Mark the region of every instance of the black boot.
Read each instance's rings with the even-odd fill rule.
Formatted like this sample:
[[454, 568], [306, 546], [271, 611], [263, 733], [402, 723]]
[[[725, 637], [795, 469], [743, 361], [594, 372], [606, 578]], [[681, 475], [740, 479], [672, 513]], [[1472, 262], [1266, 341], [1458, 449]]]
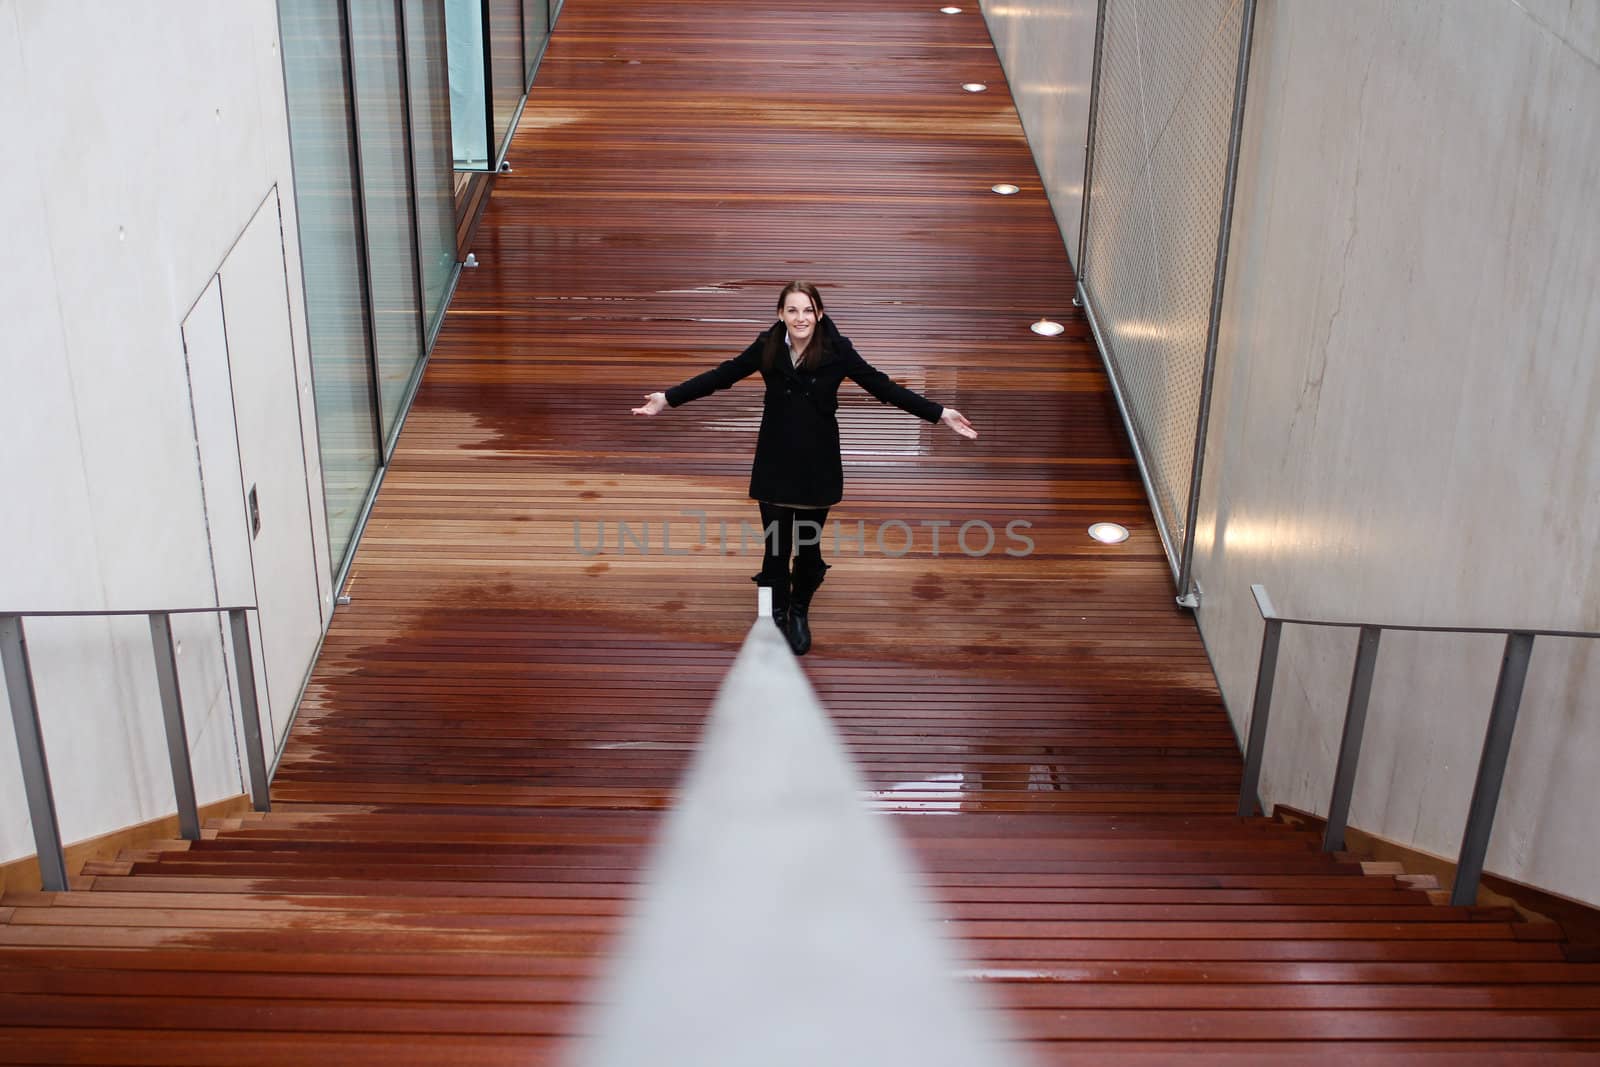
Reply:
[[791, 648], [796, 656], [805, 655], [810, 649], [812, 641], [808, 617], [809, 604], [816, 590], [822, 583], [829, 565], [820, 561], [810, 564], [803, 560], [797, 560], [792, 578], [786, 634]]
[[779, 560], [772, 556], [764, 557], [762, 571], [752, 576], [752, 580], [760, 587], [772, 589], [772, 615], [775, 625], [787, 639], [788, 633], [790, 606], [790, 580], [788, 560]]

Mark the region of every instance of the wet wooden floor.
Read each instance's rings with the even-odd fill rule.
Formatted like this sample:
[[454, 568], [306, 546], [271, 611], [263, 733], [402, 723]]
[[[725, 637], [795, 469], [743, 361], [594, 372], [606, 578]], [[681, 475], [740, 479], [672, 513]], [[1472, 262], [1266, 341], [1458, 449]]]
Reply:
[[[818, 283], [837, 324], [871, 363], [973, 420], [975, 443], [882, 406], [848, 385], [841, 395], [847, 490], [804, 666], [883, 808], [892, 810], [976, 962], [1043, 1063], [1287, 1062], [1365, 1056], [1364, 1062], [1592, 1062], [1600, 1035], [1600, 964], [1575, 964], [1554, 930], [1494, 909], [1440, 908], [1412, 883], [1317, 851], [1313, 839], [1278, 822], [1233, 820], [1238, 750], [1192, 620], [1180, 610], [1116, 409], [1073, 293], [1068, 261], [975, 1], [948, 17], [930, 0], [860, 0], [803, 6], [739, 0], [568, 0], [473, 251], [371, 519], [276, 781], [273, 815], [219, 823], [198, 844], [159, 844], [85, 869], [78, 894], [8, 896], [0, 910], [0, 1063], [554, 1063], [622, 916], [649, 843], [754, 610], [755, 551], [738, 545], [761, 393], [754, 381], [651, 420], [627, 414], [643, 398], [737, 352], [770, 322], [778, 288], [795, 277]], [[1102, 519], [1130, 527], [1128, 543], [1104, 547], [1085, 533]], [[1046, 314], [1068, 326], [1057, 339], [1027, 329]]]

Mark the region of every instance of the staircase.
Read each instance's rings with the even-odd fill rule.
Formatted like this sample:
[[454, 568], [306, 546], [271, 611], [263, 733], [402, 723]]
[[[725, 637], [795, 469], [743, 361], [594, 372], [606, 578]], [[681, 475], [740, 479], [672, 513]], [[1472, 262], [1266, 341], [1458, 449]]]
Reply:
[[[69, 894], [9, 894], [0, 904], [0, 1063], [191, 1064], [557, 1063], [642, 866], [655, 815], [639, 811], [393, 812], [310, 806], [214, 822], [198, 842], [163, 841], [85, 866]], [[1593, 1062], [1600, 1053], [1600, 963], [1573, 961], [1557, 926], [1523, 921], [1509, 908], [1452, 908], [1430, 899], [1431, 879], [1404, 876], [1395, 866], [1320, 853], [1316, 836], [1278, 821], [1221, 816], [987, 813], [894, 815], [965, 946], [974, 976], [987, 983], [1038, 1063]]]
[[[947, 17], [932, 0], [853, 0], [814, 18], [752, 0], [569, 2], [473, 247], [487, 268], [464, 274], [382, 486], [272, 787], [272, 814], [212, 822], [197, 842], [159, 842], [83, 868], [69, 894], [0, 897], [0, 1063], [302, 1065], [559, 1063], [751, 611], [750, 565], [716, 537], [756, 517], [744, 492], [761, 394], [748, 384], [658, 420], [629, 419], [628, 406], [747, 344], [791, 273], [815, 274], [845, 330], [874, 363], [968, 413], [984, 435], [975, 443], [908, 421], [858, 393], [840, 395], [850, 491], [837, 516], [881, 534], [888, 519], [917, 532], [907, 554], [841, 552], [812, 614], [818, 644], [802, 665], [872, 792], [910, 844], [971, 963], [1038, 1064], [1600, 1063], [1600, 964], [1509, 909], [1443, 907], [1427, 881], [1321, 848], [1314, 833], [1272, 820], [1234, 818], [1243, 764], [1193, 617], [1172, 608], [1172, 576], [1087, 322], [1072, 309], [1072, 271], [976, 2]], [[1032, 555], [969, 557], [950, 544], [961, 522], [981, 517], [1000, 530], [1018, 516], [1031, 521]], [[617, 520], [653, 529], [656, 553], [622, 552]], [[1083, 532], [1096, 520], [1128, 525], [1130, 541], [1103, 547]], [[1069, 330], [1048, 341], [1026, 327], [1048, 311]], [[602, 521], [616, 550], [578, 550]], [[944, 522], [942, 554], [927, 539]]]

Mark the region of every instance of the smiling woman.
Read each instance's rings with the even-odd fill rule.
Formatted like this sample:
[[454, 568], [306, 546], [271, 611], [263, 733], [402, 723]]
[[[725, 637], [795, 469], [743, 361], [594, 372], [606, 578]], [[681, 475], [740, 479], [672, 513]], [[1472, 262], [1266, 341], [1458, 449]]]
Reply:
[[[896, 383], [864, 360], [825, 314], [821, 293], [810, 283], [795, 280], [783, 288], [777, 302], [779, 320], [737, 356], [664, 392], [651, 392], [633, 414], [649, 416], [725, 389], [759, 370], [766, 388], [749, 493], [759, 503], [765, 535], [763, 566], [754, 581], [773, 590], [773, 616], [796, 655], [804, 655], [811, 646], [808, 607], [828, 568], [819, 545], [829, 509], [843, 497], [843, 475], [837, 412], [839, 387], [847, 376], [879, 400], [971, 439], [978, 435], [964, 416]], [[792, 574], [789, 557], [797, 552]]]

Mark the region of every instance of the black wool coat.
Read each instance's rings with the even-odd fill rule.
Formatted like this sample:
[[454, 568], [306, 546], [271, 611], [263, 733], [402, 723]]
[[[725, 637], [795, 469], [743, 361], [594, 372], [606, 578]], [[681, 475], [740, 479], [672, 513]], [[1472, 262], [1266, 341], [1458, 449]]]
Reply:
[[[737, 356], [666, 391], [667, 401], [672, 408], [726, 388], [759, 371], [765, 380], [765, 398], [748, 493], [757, 501], [809, 507], [829, 507], [843, 499], [843, 475], [837, 412], [839, 387], [847, 376], [880, 401], [932, 422], [938, 422], [944, 407], [897, 383], [865, 361], [826, 315], [818, 323], [818, 337], [813, 343], [825, 342], [825, 357], [814, 369], [798, 370], [792, 366], [783, 342], [786, 328], [780, 320]], [[776, 339], [778, 354], [774, 368], [762, 368], [763, 352], [770, 338]]]

